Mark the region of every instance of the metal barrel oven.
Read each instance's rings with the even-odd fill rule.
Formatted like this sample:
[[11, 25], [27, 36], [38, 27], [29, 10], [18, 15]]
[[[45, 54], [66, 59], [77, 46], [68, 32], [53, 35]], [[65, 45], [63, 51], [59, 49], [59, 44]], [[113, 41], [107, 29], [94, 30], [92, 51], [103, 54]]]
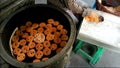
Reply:
[[[0, 38], [0, 53], [2, 58], [8, 63], [16, 67], [22, 67], [24, 68], [29, 67], [27, 68], [42, 67], [60, 68], [64, 67], [65, 64], [70, 55], [72, 48], [72, 46], [76, 37], [76, 31], [75, 22], [71, 16], [69, 16], [71, 15], [62, 9], [57, 7], [56, 7], [45, 5], [30, 5], [32, 6], [27, 6], [23, 7], [11, 14], [1, 23], [0, 28], [1, 35]], [[9, 45], [9, 40], [11, 36], [12, 33], [16, 27], [16, 26], [20, 26], [26, 23], [25, 22], [25, 21], [29, 21], [27, 20], [34, 22], [40, 22], [45, 21], [49, 18], [52, 18], [61, 22], [60, 24], [64, 25], [64, 26], [68, 31], [69, 40], [68, 41], [66, 45], [62, 50], [61, 52], [52, 57], [48, 60], [44, 62], [33, 63], [29, 62], [28, 63], [24, 62], [20, 62], [15, 59], [11, 54], [10, 48]]]

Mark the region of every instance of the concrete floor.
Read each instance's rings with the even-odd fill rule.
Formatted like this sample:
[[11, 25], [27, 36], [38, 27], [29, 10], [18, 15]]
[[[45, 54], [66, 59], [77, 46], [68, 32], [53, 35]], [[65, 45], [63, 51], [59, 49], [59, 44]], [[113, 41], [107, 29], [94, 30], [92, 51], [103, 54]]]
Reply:
[[99, 61], [94, 67], [120, 67], [120, 59], [119, 56], [120, 58], [120, 53], [113, 52], [108, 50], [106, 50], [103, 55]]
[[92, 68], [101, 67], [109, 67], [113, 68], [114, 67], [120, 67], [120, 57], [119, 59], [120, 55], [120, 54], [115, 52], [113, 52], [109, 50], [105, 50], [105, 51], [100, 59], [97, 64], [93, 65], [91, 65], [85, 60], [87, 59], [85, 59], [80, 55], [72, 53], [70, 62], [67, 63], [66, 68], [72, 67], [70, 68], [81, 67], [88, 67]]

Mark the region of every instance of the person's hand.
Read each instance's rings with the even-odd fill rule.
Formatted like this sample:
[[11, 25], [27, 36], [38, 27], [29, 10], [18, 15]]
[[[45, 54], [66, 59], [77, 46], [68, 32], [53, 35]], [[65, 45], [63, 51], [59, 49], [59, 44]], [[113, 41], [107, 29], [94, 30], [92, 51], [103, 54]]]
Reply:
[[102, 22], [104, 20], [102, 16], [98, 14], [93, 10], [89, 8], [84, 8], [84, 10], [82, 14], [82, 17], [84, 17], [86, 21], [87, 20], [89, 22]]

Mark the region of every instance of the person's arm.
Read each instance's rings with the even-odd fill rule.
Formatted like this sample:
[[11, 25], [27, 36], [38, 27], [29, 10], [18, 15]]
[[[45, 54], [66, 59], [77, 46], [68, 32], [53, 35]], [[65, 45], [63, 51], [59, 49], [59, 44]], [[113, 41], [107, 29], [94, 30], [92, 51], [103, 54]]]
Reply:
[[84, 10], [82, 6], [77, 4], [75, 0], [68, 0], [68, 8], [74, 12], [75, 13], [79, 13], [79, 14], [83, 13], [83, 9]]
[[71, 10], [75, 13], [80, 13], [80, 15], [83, 11], [83, 10], [82, 6], [78, 5], [75, 1], [76, 0], [49, 0], [47, 1], [53, 5], [64, 8], [67, 8]]

